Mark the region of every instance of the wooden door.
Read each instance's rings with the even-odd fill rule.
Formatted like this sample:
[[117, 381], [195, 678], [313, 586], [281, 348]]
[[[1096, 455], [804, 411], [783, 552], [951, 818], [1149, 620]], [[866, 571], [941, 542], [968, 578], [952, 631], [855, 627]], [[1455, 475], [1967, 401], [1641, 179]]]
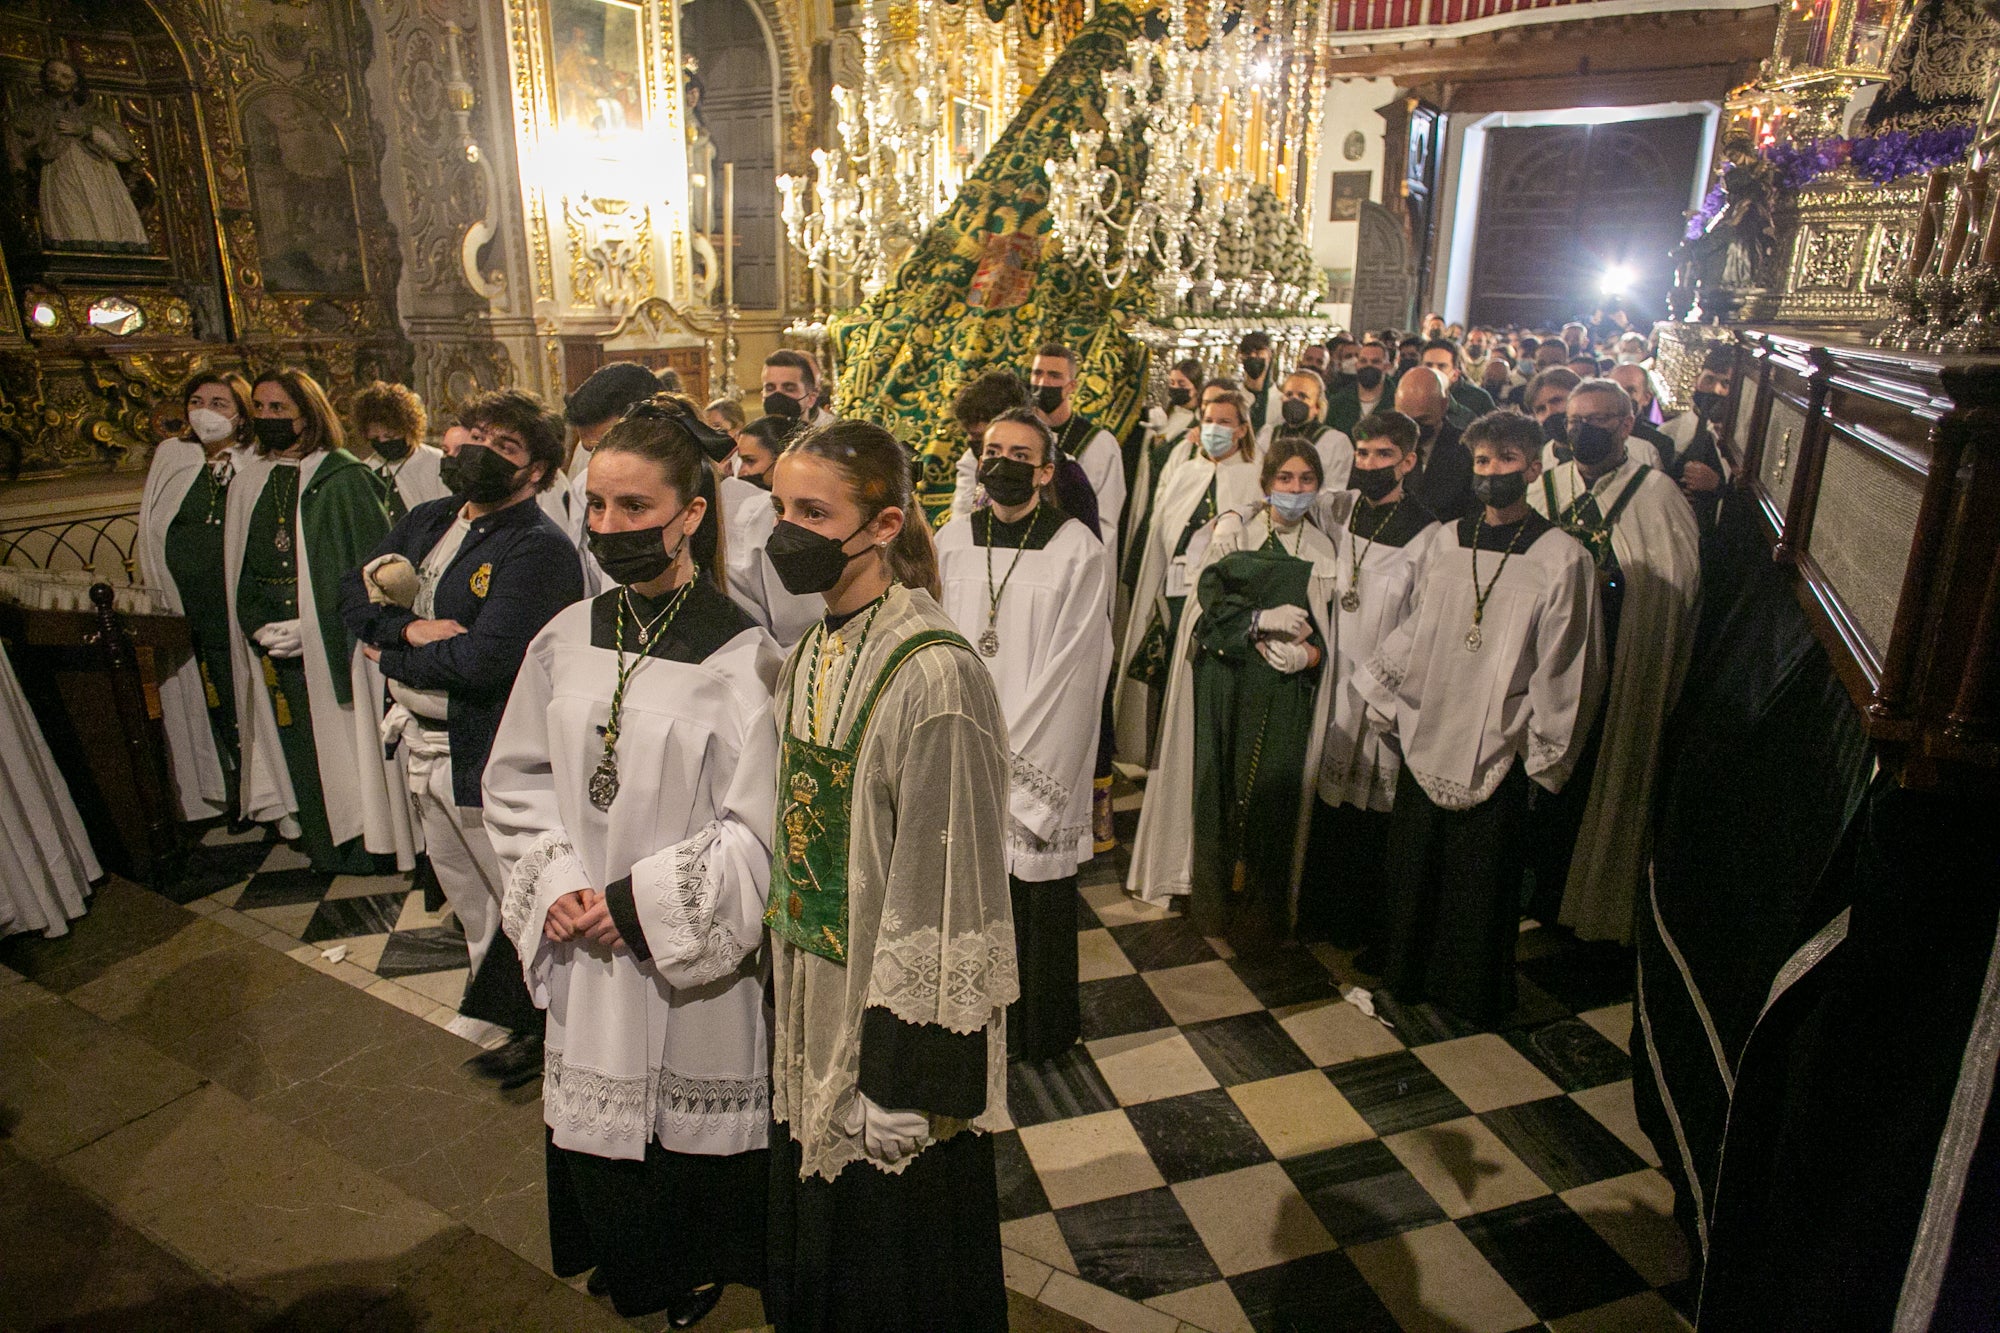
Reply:
[[1635, 324], [1663, 315], [1671, 271], [1666, 257], [1682, 231], [1705, 123], [1700, 115], [1598, 125], [1501, 128], [1490, 132], [1480, 194], [1469, 317], [1472, 322], [1550, 325], [1585, 316], [1605, 301], [1601, 280], [1613, 265], [1629, 266], [1635, 276], [1623, 300]]

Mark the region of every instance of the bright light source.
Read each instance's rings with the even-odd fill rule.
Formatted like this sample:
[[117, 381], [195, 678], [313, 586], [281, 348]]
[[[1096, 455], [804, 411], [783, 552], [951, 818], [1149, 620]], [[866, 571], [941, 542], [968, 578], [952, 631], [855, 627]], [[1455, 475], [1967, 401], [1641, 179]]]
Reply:
[[1614, 296], [1626, 292], [1633, 284], [1636, 279], [1636, 274], [1631, 266], [1623, 264], [1615, 264], [1606, 268], [1600, 279], [1600, 288], [1605, 295]]
[[1275, 72], [1275, 65], [1269, 57], [1264, 57], [1256, 61], [1252, 66], [1251, 73], [1254, 80], [1261, 83], [1269, 81]]

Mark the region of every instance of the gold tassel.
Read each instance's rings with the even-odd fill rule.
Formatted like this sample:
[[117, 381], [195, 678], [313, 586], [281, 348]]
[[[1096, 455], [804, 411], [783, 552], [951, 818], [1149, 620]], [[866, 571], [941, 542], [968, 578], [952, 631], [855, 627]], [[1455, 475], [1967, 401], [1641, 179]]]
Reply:
[[209, 710], [218, 709], [221, 705], [221, 698], [211, 678], [209, 669], [206, 662], [199, 662], [198, 667], [204, 687], [206, 705]]
[[293, 721], [287, 698], [280, 687], [276, 668], [272, 659], [265, 657], [262, 661], [265, 682], [272, 696], [277, 725], [281, 727], [290, 727]]

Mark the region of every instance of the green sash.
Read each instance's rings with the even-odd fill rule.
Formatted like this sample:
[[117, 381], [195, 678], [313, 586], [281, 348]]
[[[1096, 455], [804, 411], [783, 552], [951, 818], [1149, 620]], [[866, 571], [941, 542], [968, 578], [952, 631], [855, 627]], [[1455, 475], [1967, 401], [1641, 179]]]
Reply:
[[893, 650], [855, 715], [844, 750], [791, 736], [791, 690], [787, 688], [778, 784], [779, 817], [765, 924], [776, 935], [796, 947], [845, 966], [848, 942], [848, 873], [853, 779], [872, 711], [891, 677], [916, 651], [935, 643], [953, 644], [971, 654], [972, 648], [962, 637], [949, 631], [935, 630], [916, 633]]
[[1581, 542], [1590, 552], [1601, 577], [1615, 579], [1620, 572], [1612, 544], [1611, 534], [1617, 520], [1642, 483], [1650, 467], [1642, 463], [1606, 513], [1600, 513], [1592, 490], [1588, 487], [1566, 508], [1559, 505], [1553, 483], [1553, 471], [1545, 471], [1542, 475], [1549, 518]]

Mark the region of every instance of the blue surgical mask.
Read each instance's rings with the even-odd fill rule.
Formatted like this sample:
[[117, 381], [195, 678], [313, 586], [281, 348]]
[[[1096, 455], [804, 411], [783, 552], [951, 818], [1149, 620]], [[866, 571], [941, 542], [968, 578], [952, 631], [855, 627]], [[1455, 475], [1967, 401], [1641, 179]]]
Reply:
[[1232, 428], [1218, 423], [1203, 423], [1200, 432], [1200, 444], [1211, 459], [1220, 459], [1231, 453], [1236, 448], [1236, 433]]
[[1272, 511], [1285, 523], [1297, 523], [1309, 513], [1317, 497], [1316, 492], [1272, 492], [1267, 498]]

